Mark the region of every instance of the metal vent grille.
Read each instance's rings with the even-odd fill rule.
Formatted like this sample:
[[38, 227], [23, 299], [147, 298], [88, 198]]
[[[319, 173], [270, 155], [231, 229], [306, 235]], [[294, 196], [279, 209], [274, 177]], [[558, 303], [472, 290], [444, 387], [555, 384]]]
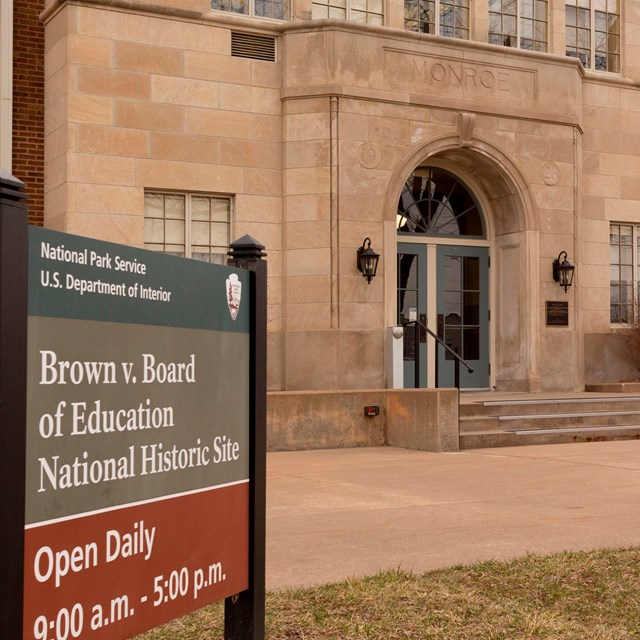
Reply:
[[235, 32], [231, 32], [231, 55], [235, 57], [240, 57], [275, 62], [275, 38], [271, 37], [247, 33]]

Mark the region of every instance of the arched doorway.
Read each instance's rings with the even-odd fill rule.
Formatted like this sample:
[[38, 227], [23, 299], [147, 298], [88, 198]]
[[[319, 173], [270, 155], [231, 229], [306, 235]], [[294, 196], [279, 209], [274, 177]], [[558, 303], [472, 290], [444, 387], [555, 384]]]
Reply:
[[490, 388], [489, 337], [489, 242], [485, 217], [471, 189], [457, 175], [436, 166], [423, 166], [416, 169], [405, 183], [398, 201], [396, 222], [397, 244], [397, 322], [404, 325], [418, 320], [419, 325], [408, 325], [403, 339], [404, 387], [414, 387], [418, 378], [420, 387], [450, 387], [454, 385], [454, 357], [430, 337], [423, 327], [428, 327], [474, 369], [470, 374], [463, 366], [460, 372], [461, 388]]

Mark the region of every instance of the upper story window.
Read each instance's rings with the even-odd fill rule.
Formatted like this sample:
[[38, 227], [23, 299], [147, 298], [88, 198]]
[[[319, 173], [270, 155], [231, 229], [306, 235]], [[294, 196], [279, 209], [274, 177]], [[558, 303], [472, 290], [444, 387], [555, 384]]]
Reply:
[[231, 203], [229, 198], [195, 194], [152, 192], [145, 192], [145, 229], [144, 234], [145, 248], [213, 263], [225, 264], [230, 240], [230, 215]]
[[383, 0], [313, 0], [312, 7], [312, 19], [326, 19], [331, 18], [361, 23], [381, 26], [384, 22], [384, 4]]
[[211, 9], [216, 10], [227, 11], [257, 17], [262, 17], [283, 20], [289, 20], [289, 4], [288, 0], [211, 0]]
[[601, 71], [620, 72], [620, 9], [619, 0], [566, 0], [566, 55], [579, 58], [585, 68]]
[[404, 0], [404, 25], [407, 30], [469, 40], [469, 0]]
[[548, 39], [547, 33], [548, 27], [548, 4], [546, 0], [489, 0], [489, 43], [535, 51], [546, 51]]

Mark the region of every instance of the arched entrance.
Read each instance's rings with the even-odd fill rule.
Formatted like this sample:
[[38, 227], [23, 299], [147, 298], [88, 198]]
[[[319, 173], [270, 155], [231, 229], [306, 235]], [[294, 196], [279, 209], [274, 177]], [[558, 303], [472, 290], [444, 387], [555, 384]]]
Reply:
[[406, 325], [403, 348], [405, 387], [415, 387], [417, 378], [421, 387], [450, 387], [454, 385], [454, 357], [428, 335], [424, 327], [429, 327], [451, 349], [457, 353], [474, 369], [470, 373], [462, 366], [460, 373], [461, 388], [490, 388], [490, 324], [489, 285], [490, 245], [485, 217], [471, 189], [456, 174], [436, 166], [420, 166], [406, 180], [398, 202], [396, 222], [397, 246], [397, 323]]

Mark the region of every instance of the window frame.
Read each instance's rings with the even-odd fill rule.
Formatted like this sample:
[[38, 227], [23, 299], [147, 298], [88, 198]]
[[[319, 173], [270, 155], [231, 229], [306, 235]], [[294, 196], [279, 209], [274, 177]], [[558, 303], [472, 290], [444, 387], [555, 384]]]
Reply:
[[[333, 19], [342, 20], [359, 24], [368, 24], [376, 26], [385, 26], [385, 0], [376, 0], [380, 2], [380, 12], [374, 11], [369, 11], [368, 7], [372, 0], [328, 0], [325, 2], [320, 2], [312, 0], [312, 20]], [[315, 13], [315, 7], [326, 9], [327, 16], [320, 16]], [[345, 17], [339, 16], [331, 15], [332, 7], [335, 11], [344, 9]], [[365, 20], [358, 20], [353, 17], [354, 14], [360, 14], [364, 16]], [[358, 7], [353, 7], [356, 2], [364, 3], [365, 9]], [[379, 17], [379, 21], [369, 20], [369, 16], [375, 16]]]
[[[190, 259], [200, 259], [192, 257], [194, 253], [193, 236], [193, 223], [199, 220], [193, 220], [193, 198], [207, 198], [211, 200], [218, 200], [227, 202], [227, 243], [225, 247], [228, 251], [233, 234], [234, 206], [234, 199], [231, 195], [225, 194], [158, 189], [144, 189], [144, 220], [145, 224], [144, 239], [144, 247], [149, 250], [175, 254], [175, 252], [165, 250], [168, 245], [179, 244], [166, 241], [166, 230], [162, 243], [156, 242], [148, 242], [146, 234], [146, 221], [151, 219], [160, 220], [166, 220], [166, 207], [164, 211], [164, 218], [152, 218], [147, 215], [147, 208], [146, 199], [148, 195], [175, 196], [180, 196], [185, 198], [184, 213], [184, 257]], [[209, 244], [209, 256], [226, 254], [212, 252], [213, 247], [223, 248], [223, 245], [215, 245]], [[215, 263], [211, 258], [208, 262]], [[179, 217], [174, 220], [181, 220]], [[162, 249], [156, 248], [161, 246]]]
[[[621, 0], [565, 0], [565, 55], [580, 60], [584, 68], [597, 73], [621, 73], [622, 43], [622, 21]], [[580, 46], [579, 31], [589, 31], [588, 66], [580, 55], [586, 49]], [[588, 3], [589, 23], [587, 27], [581, 24], [578, 15], [580, 11], [585, 11], [586, 7], [579, 5]], [[603, 34], [606, 44], [606, 51], [596, 49], [598, 34]], [[598, 14], [604, 15], [605, 31], [598, 29]], [[599, 53], [604, 55], [605, 68], [596, 68]], [[568, 17], [570, 8], [575, 10], [575, 24], [569, 24]], [[617, 39], [617, 49], [613, 51], [608, 50], [611, 37]], [[616, 31], [609, 31], [611, 17], [615, 17]], [[616, 12], [609, 10], [609, 6], [614, 3]], [[605, 10], [595, 5], [604, 3]], [[574, 38], [570, 38], [570, 30], [574, 32]], [[575, 44], [568, 44], [575, 39]]]
[[[291, 0], [281, 0], [281, 4], [283, 11], [282, 17], [275, 17], [272, 15], [262, 15], [255, 10], [257, 1], [266, 4], [270, 4], [272, 7], [278, 4], [278, 0], [211, 0], [210, 7], [212, 11], [218, 11], [224, 13], [268, 20], [272, 20], [280, 22], [291, 20]], [[241, 10], [246, 7], [246, 11]]]
[[[526, 0], [512, 0], [515, 4], [515, 14], [511, 14], [505, 13], [505, 0], [496, 0], [500, 5], [500, 11], [491, 11], [491, 0], [490, 0], [488, 13], [489, 23], [488, 42], [495, 45], [521, 49], [527, 51], [548, 52], [549, 46], [549, 27], [550, 5], [549, 0], [529, 0], [532, 5], [532, 16], [523, 15], [526, 8]], [[501, 16], [501, 25], [504, 25], [504, 16], [513, 17], [515, 21], [515, 35], [506, 35], [503, 28], [501, 32], [492, 32], [491, 28], [492, 16]], [[532, 23], [532, 36], [528, 38], [523, 37], [523, 23], [526, 21]], [[536, 39], [536, 25], [541, 23], [544, 25], [544, 40], [540, 40]], [[537, 17], [538, 4], [544, 4], [544, 20]], [[523, 41], [531, 41], [533, 47], [522, 47]], [[515, 38], [515, 44], [505, 43], [505, 39]], [[536, 48], [536, 43], [542, 43], [544, 48]], [[501, 40], [498, 42], [492, 42], [492, 36]]]
[[[640, 319], [638, 315], [640, 299], [640, 225], [630, 222], [617, 222], [611, 221], [609, 227], [609, 246], [610, 250], [609, 265], [609, 305], [610, 325], [615, 328], [628, 328]], [[613, 289], [612, 270], [617, 267], [619, 273], [624, 266], [631, 267], [631, 302], [623, 304], [619, 301], [615, 303], [617, 308], [631, 307], [628, 321], [612, 321], [612, 313], [614, 306], [612, 293]], [[615, 246], [612, 240], [612, 232], [614, 227], [618, 227], [617, 237], [620, 238], [620, 227], [631, 227], [631, 245], [621, 245], [619, 241]], [[620, 246], [631, 246], [631, 263], [621, 261]], [[613, 261], [613, 248], [618, 247], [618, 262]], [[617, 286], [619, 295], [622, 287], [622, 280], [617, 280]]]
[[[472, 23], [471, 6], [471, 0], [410, 0], [414, 5], [415, 17], [407, 15], [410, 9], [406, 0], [403, 5], [404, 13], [403, 22], [405, 31], [409, 31], [468, 41], [471, 41], [471, 27]], [[442, 18], [444, 13], [442, 7], [450, 6], [453, 13], [452, 24], [444, 24]], [[461, 11], [466, 12], [466, 26], [456, 26], [456, 14]], [[423, 7], [428, 4], [433, 4], [434, 21], [423, 20], [423, 16], [430, 10]], [[423, 25], [433, 25], [434, 32], [422, 29]], [[463, 31], [466, 35], [463, 37], [456, 35], [456, 31]], [[416, 24], [417, 28], [412, 28], [408, 27], [408, 23]], [[448, 30], [453, 30], [452, 34], [443, 32]]]

